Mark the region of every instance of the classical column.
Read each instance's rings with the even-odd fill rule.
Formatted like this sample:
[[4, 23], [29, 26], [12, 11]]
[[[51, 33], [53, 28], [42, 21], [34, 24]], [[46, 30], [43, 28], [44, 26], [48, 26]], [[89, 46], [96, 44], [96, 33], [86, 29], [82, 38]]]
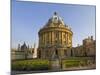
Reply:
[[52, 33], [52, 43], [54, 46], [54, 38], [55, 40], [54, 34], [54, 30]]
[[71, 43], [71, 48], [72, 46], [72, 35], [70, 35]]
[[63, 32], [61, 32], [61, 44], [63, 44]]
[[67, 46], [67, 31], [65, 34], [65, 38], [66, 44]]
[[50, 45], [52, 45], [52, 31], [50, 31]]
[[41, 34], [41, 46], [43, 43], [43, 34]]
[[67, 44], [69, 45], [69, 33], [67, 33], [67, 42], [68, 40]]
[[45, 47], [47, 44], [47, 31], [45, 34]]
[[43, 42], [44, 41], [43, 45], [45, 46], [45, 33], [43, 33], [43, 40], [44, 38]]
[[60, 31], [57, 32], [59, 32], [58, 35], [59, 45], [60, 43]]
[[68, 31], [67, 34], [67, 46], [68, 44], [68, 39], [69, 35], [68, 37]]
[[61, 46], [61, 32], [59, 30], [59, 42]]
[[49, 44], [51, 44], [51, 32], [49, 32], [49, 37], [48, 35], [49, 40]]
[[67, 44], [67, 33], [65, 31], [65, 36], [66, 46]]
[[46, 33], [44, 33], [44, 45], [46, 45]]
[[42, 34], [42, 45], [44, 45], [44, 34]]
[[48, 39], [48, 45], [50, 42], [50, 35], [48, 31], [48, 37], [47, 35]]

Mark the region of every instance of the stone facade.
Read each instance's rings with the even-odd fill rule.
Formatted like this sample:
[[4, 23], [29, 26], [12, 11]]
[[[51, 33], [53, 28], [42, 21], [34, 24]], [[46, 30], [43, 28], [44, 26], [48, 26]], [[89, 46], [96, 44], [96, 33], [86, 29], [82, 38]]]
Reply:
[[55, 55], [59, 57], [60, 58], [62, 58], [66, 56], [66, 53], [67, 49], [72, 47], [72, 40], [73, 32], [71, 30], [71, 28], [70, 28], [66, 25], [61, 17], [60, 18], [56, 12], [55, 12], [53, 16], [50, 18], [46, 24], [45, 26], [44, 24], [44, 27], [40, 29], [38, 33], [39, 37], [39, 45], [37, 53], [38, 54], [38, 58], [49, 58], [54, 56], [52, 55]]
[[18, 49], [12, 49], [11, 52], [11, 58], [12, 60], [21, 59], [28, 59], [33, 58], [34, 48], [29, 48], [29, 45], [28, 47], [24, 41], [24, 44], [20, 46], [20, 44], [18, 44]]
[[90, 37], [89, 37], [83, 40], [83, 44], [79, 46], [72, 48], [73, 54], [73, 56], [96, 56], [96, 42], [97, 41], [93, 40], [93, 36], [92, 36]]
[[25, 59], [25, 55], [23, 51], [12, 50], [11, 53], [11, 59], [14, 60], [21, 59]]
[[89, 37], [83, 40], [83, 48], [85, 51], [85, 55], [88, 56], [95, 56], [96, 54], [96, 42], [97, 41], [93, 40], [93, 36], [92, 36], [90, 37]]

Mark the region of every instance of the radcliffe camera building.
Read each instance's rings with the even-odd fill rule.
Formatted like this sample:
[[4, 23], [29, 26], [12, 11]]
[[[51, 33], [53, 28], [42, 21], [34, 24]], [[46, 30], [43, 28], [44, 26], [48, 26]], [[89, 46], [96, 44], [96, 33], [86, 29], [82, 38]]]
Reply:
[[72, 33], [71, 28], [66, 25], [63, 20], [58, 14], [59, 13], [54, 12], [54, 14], [48, 21], [44, 27], [40, 29], [38, 33], [39, 39], [39, 46], [37, 52], [38, 50], [37, 55], [38, 53], [38, 58], [45, 58], [49, 59], [47, 58], [52, 58], [56, 57], [63, 58], [67, 56], [68, 55], [67, 52], [69, 48], [72, 48], [72, 43], [73, 31]]
[[38, 58], [47, 59], [54, 58], [58, 57], [56, 58], [62, 58], [60, 59], [73, 56], [75, 57], [80, 56], [86, 57], [89, 56], [91, 56], [95, 57], [96, 53], [96, 40], [93, 39], [93, 36], [83, 39], [83, 44], [76, 47], [72, 47], [72, 43], [73, 33], [70, 27], [64, 23], [63, 19], [57, 14], [59, 13], [54, 12], [54, 14], [48, 21], [44, 27], [40, 29], [38, 33], [39, 39], [39, 44], [37, 52], [37, 56]]

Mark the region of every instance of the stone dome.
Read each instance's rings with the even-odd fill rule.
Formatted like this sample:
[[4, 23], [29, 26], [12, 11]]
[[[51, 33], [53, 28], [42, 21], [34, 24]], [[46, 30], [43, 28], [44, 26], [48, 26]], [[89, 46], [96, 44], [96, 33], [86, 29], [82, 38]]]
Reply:
[[[59, 25], [64, 26], [65, 26], [65, 24], [63, 20], [58, 14], [57, 12], [54, 12], [53, 16], [50, 18], [44, 27], [52, 27], [61, 26]], [[56, 24], [57, 24], [57, 25], [56, 26]]]
[[50, 18], [51, 22], [56, 23], [62, 23], [64, 26], [64, 22], [63, 19], [59, 16], [58, 15], [55, 11], [54, 14], [51, 18], [51, 20]]

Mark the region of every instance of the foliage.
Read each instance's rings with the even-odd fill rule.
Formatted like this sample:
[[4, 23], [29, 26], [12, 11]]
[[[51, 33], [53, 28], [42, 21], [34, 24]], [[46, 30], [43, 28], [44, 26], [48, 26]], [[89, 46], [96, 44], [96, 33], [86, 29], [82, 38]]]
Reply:
[[20, 60], [12, 61], [12, 62], [11, 66], [12, 64], [11, 69], [14, 70], [18, 70], [18, 71], [20, 70], [25, 71], [23, 70], [27, 71], [29, 70], [29, 71], [33, 70], [31, 71], [38, 70], [48, 70], [49, 62], [48, 60], [38, 59], [34, 59], [36, 60]]
[[79, 61], [73, 60], [66, 60], [65, 59], [64, 64], [66, 68], [69, 67], [75, 67], [79, 66]]
[[72, 67], [76, 67], [83, 66], [87, 65], [87, 61], [85, 60], [76, 60], [72, 59], [74, 60], [70, 59], [72, 60], [64, 60], [63, 63], [64, 64], [66, 68]]

